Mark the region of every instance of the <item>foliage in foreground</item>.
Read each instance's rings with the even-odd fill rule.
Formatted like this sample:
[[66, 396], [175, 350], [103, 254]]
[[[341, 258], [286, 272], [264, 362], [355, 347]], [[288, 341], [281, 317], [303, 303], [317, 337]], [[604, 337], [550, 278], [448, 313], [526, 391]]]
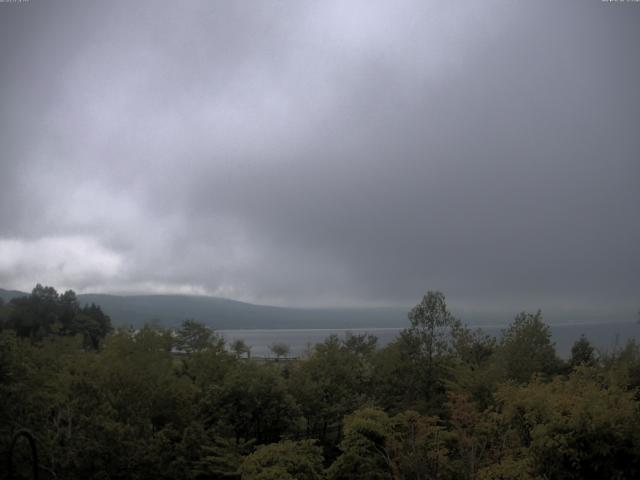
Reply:
[[[13, 433], [24, 427], [35, 433], [43, 478], [88, 479], [300, 479], [524, 479], [637, 478], [640, 473], [640, 348], [632, 341], [621, 351], [599, 356], [584, 338], [577, 340], [568, 363], [558, 359], [541, 314], [520, 314], [499, 341], [478, 331], [470, 331], [449, 313], [443, 294], [430, 291], [409, 315], [410, 325], [392, 344], [378, 349], [375, 337], [367, 335], [330, 336], [303, 358], [285, 362], [267, 362], [249, 358], [246, 345], [239, 343], [228, 351], [221, 338], [202, 324], [187, 320], [177, 332], [149, 325], [137, 331], [122, 329], [110, 333], [106, 315], [82, 309], [68, 292], [62, 295], [47, 287], [36, 287], [31, 298], [0, 305], [0, 452], [7, 450]], [[14, 454], [20, 469], [29, 468], [22, 443]], [[103, 323], [102, 330], [86, 327]]]

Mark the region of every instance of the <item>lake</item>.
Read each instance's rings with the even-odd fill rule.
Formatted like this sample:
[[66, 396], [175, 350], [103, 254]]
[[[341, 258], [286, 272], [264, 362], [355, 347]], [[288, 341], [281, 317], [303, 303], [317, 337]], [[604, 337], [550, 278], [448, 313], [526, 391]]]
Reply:
[[[284, 343], [290, 346], [290, 356], [298, 356], [305, 352], [309, 346], [323, 342], [328, 336], [335, 334], [343, 337], [349, 332], [356, 334], [368, 333], [377, 336], [379, 346], [384, 346], [393, 340], [402, 328], [386, 328], [326, 329], [286, 329], [222, 330], [218, 331], [228, 343], [236, 339], [242, 339], [252, 348], [251, 352], [252, 356], [261, 357], [273, 357], [269, 347], [275, 343]], [[599, 350], [603, 352], [610, 352], [618, 348], [622, 348], [630, 338], [640, 341], [640, 325], [636, 323], [621, 323], [597, 324], [592, 323], [576, 324], [551, 325], [552, 339], [555, 343], [558, 355], [568, 359], [572, 344], [583, 335]], [[473, 328], [482, 328], [486, 333], [499, 337], [507, 325], [490, 325], [488, 326], [469, 326]]]

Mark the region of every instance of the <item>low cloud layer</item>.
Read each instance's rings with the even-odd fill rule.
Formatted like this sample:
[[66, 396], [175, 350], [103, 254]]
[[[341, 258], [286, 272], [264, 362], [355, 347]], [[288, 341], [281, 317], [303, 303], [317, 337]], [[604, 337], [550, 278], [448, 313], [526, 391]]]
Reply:
[[0, 5], [0, 122], [0, 287], [29, 289], [36, 281], [81, 291], [199, 293], [281, 305], [401, 305], [415, 303], [426, 289], [441, 289], [461, 305], [499, 306], [640, 307], [640, 117], [640, 7], [602, 2], [370, 2], [45, 2], [35, 1]]

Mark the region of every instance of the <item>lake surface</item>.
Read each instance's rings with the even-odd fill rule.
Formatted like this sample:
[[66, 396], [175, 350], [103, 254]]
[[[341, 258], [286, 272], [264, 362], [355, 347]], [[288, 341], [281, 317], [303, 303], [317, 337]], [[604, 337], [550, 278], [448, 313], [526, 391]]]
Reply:
[[[273, 329], [251, 330], [219, 330], [218, 333], [222, 335], [228, 343], [236, 339], [242, 339], [252, 348], [251, 352], [254, 357], [273, 357], [269, 347], [275, 343], [284, 343], [290, 346], [290, 356], [298, 356], [304, 353], [309, 347], [322, 342], [329, 336], [333, 334], [343, 337], [349, 332], [356, 334], [369, 333], [377, 337], [379, 346], [383, 346], [395, 339], [402, 328], [359, 328], [355, 329]], [[640, 342], [640, 325], [636, 323], [619, 323], [601, 324], [576, 324], [551, 325], [552, 339], [555, 343], [558, 354], [564, 358], [569, 358], [572, 344], [583, 335], [599, 350], [603, 352], [610, 352], [618, 348], [622, 348], [630, 338]], [[482, 328], [486, 333], [499, 337], [507, 325], [490, 325], [488, 326], [469, 326], [473, 328]]]

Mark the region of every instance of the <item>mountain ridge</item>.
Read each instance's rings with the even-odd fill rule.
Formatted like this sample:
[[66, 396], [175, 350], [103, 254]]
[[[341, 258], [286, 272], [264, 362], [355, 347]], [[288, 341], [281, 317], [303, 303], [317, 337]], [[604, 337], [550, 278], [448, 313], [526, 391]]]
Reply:
[[[410, 326], [407, 316], [410, 307], [335, 307], [313, 308], [284, 307], [254, 304], [225, 298], [200, 295], [170, 294], [153, 294], [123, 295], [89, 293], [77, 295], [81, 305], [96, 303], [110, 316], [114, 325], [139, 327], [148, 322], [156, 322], [163, 326], [174, 327], [186, 319], [193, 319], [204, 323], [217, 330], [272, 329], [336, 329], [401, 328]], [[551, 325], [636, 323], [635, 312], [626, 308], [610, 309], [562, 309], [549, 306], [543, 310], [545, 321]], [[454, 306], [450, 309], [454, 315], [469, 325], [482, 327], [507, 326], [520, 311], [506, 307], [495, 311], [459, 309]], [[5, 302], [16, 296], [25, 296], [30, 293], [0, 288], [0, 296]]]
[[[176, 294], [120, 295], [87, 293], [77, 295], [82, 305], [94, 303], [102, 308], [111, 318], [114, 325], [139, 327], [145, 323], [155, 321], [166, 326], [176, 326], [184, 319], [192, 319], [205, 323], [215, 329], [238, 329], [331, 328], [348, 328], [393, 327], [406, 326], [406, 309], [397, 307], [303, 308], [281, 307], [248, 303], [219, 297]], [[8, 302], [10, 298], [29, 295], [27, 293], [14, 290], [0, 289], [0, 297]]]

